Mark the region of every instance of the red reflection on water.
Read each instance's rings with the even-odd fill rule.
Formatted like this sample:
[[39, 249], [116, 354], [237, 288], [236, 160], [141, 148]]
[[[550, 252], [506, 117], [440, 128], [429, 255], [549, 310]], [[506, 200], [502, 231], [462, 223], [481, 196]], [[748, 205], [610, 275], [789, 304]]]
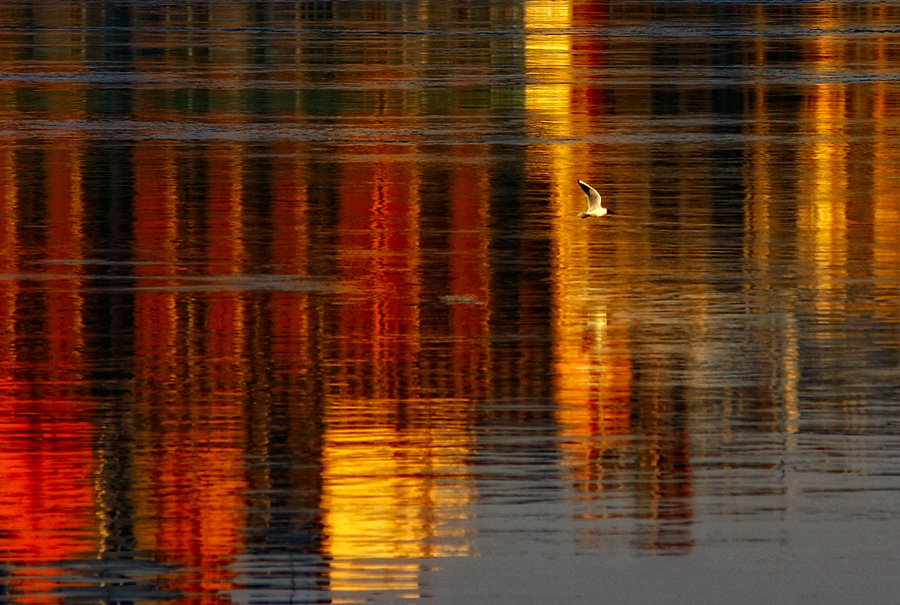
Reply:
[[[486, 201], [489, 197], [488, 177], [484, 170], [475, 170], [464, 164], [465, 168], [455, 168], [452, 173], [450, 188], [451, 209], [449, 246], [450, 288], [452, 297], [450, 308], [450, 331], [453, 336], [454, 364], [461, 378], [471, 378], [466, 381], [466, 395], [473, 396], [486, 390], [486, 385], [483, 380], [470, 380], [480, 375], [487, 362], [487, 346], [490, 294], [489, 290], [488, 255], [489, 234]], [[459, 147], [453, 152], [463, 156], [478, 154], [470, 147]]]
[[[273, 169], [273, 224], [278, 226], [273, 232], [272, 259], [279, 274], [305, 275], [310, 273], [309, 247], [310, 241], [307, 192], [308, 168], [295, 159], [300, 147], [295, 144], [275, 145], [276, 160]], [[280, 367], [302, 373], [310, 367], [311, 361], [307, 352], [310, 341], [310, 321], [309, 294], [305, 292], [287, 291], [271, 292], [272, 332], [276, 336], [271, 344], [273, 354]]]
[[[7, 278], [0, 280], [0, 433], [0, 546], [5, 561], [17, 565], [43, 565], [84, 555], [98, 548], [95, 508], [92, 403], [81, 395], [83, 366], [82, 279], [78, 265], [55, 262], [83, 258], [82, 229], [81, 144], [65, 139], [41, 157], [39, 164], [28, 166], [29, 174], [44, 176], [47, 185], [45, 226], [41, 234], [46, 240], [41, 259], [23, 246], [19, 235], [23, 226], [19, 182], [24, 168], [17, 157], [15, 144], [0, 144], [0, 260], [0, 274], [13, 275], [36, 271], [28, 260], [46, 261], [36, 267], [47, 276], [30, 280]], [[57, 602], [47, 595], [57, 583], [44, 578], [52, 573], [26, 571], [9, 581], [11, 593], [30, 602]]]
[[[175, 188], [177, 159], [171, 145], [144, 145], [135, 152], [135, 234], [138, 280], [135, 301], [135, 332], [134, 373], [139, 385], [138, 415], [142, 420], [137, 436], [135, 505], [137, 520], [136, 538], [140, 547], [156, 552], [160, 560], [187, 566], [193, 572], [176, 587], [193, 595], [191, 603], [218, 602], [217, 591], [233, 588], [227, 565], [243, 545], [245, 477], [243, 459], [244, 442], [241, 303], [235, 293], [212, 292], [203, 297], [183, 297], [176, 288], [175, 262], [183, 237], [178, 224], [179, 199]], [[225, 268], [234, 268], [234, 248], [241, 239], [235, 235], [240, 189], [231, 163], [223, 162], [224, 169], [213, 171], [221, 183], [214, 200], [216, 212], [210, 212], [208, 274], [221, 274]]]
[[341, 366], [346, 375], [347, 395], [367, 393], [381, 397], [403, 397], [414, 379], [409, 362], [416, 353], [419, 341], [419, 310], [418, 195], [418, 177], [409, 163], [384, 162], [376, 164], [349, 164], [347, 175], [341, 181], [339, 231], [340, 235], [338, 271], [342, 281], [354, 289], [354, 304], [340, 305], [338, 325]]

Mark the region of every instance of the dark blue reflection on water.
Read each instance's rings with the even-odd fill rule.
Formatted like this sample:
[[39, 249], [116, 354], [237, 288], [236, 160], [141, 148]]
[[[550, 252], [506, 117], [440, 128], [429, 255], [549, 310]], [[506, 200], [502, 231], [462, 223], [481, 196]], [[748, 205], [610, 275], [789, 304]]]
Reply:
[[[894, 511], [900, 267], [898, 104], [895, 3], [574, 2], [407, 2], [21, 3], [6, 5], [0, 20], [0, 463], [0, 583], [9, 602], [461, 602], [726, 601], [893, 597]], [[596, 185], [615, 214], [601, 221], [577, 219], [585, 203], [577, 179]]]

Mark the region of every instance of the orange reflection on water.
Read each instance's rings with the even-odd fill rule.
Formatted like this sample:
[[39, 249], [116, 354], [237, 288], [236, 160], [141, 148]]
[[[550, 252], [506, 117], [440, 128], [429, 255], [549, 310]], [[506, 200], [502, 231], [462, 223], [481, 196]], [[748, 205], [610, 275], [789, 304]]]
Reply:
[[[273, 224], [277, 225], [272, 242], [272, 259], [278, 274], [297, 275], [307, 275], [311, 273], [309, 250], [311, 245], [308, 191], [309, 169], [295, 158], [302, 149], [300, 145], [292, 143], [275, 145], [276, 160], [273, 169]], [[277, 311], [272, 314], [273, 333], [278, 336], [272, 343], [273, 353], [279, 365], [297, 374], [304, 374], [315, 362], [310, 358], [312, 310], [307, 292], [277, 292], [272, 293], [271, 306]]]
[[[881, 82], [873, 85], [873, 93], [871, 98], [873, 119], [875, 126], [872, 154], [873, 159], [872, 190], [873, 258], [874, 272], [882, 279], [896, 277], [900, 269], [900, 203], [898, 203], [897, 184], [900, 180], [900, 149], [895, 142], [900, 139], [900, 127], [890, 120], [900, 114], [900, 91], [886, 83]], [[886, 71], [889, 65], [888, 61], [883, 61]]]
[[[332, 557], [331, 586], [335, 591], [360, 589], [359, 571], [353, 558], [395, 559], [463, 554], [468, 549], [464, 526], [456, 526], [472, 496], [465, 469], [470, 445], [464, 428], [471, 409], [468, 400], [422, 398], [423, 368], [417, 362], [421, 355], [419, 240], [419, 178], [406, 163], [353, 164], [342, 181], [338, 273], [349, 290], [350, 303], [339, 305], [338, 382], [325, 410], [325, 428], [322, 457], [322, 508], [324, 516], [326, 552]], [[365, 573], [367, 588], [418, 590], [418, 567], [387, 563]], [[483, 297], [481, 280], [456, 274], [454, 290], [462, 296]], [[481, 321], [478, 310], [473, 317], [455, 318], [454, 325], [468, 333]], [[466, 218], [458, 214], [456, 220], [468, 222], [474, 228], [482, 220], [480, 210]], [[460, 477], [448, 484], [442, 477]], [[460, 256], [455, 263], [468, 262]]]
[[401, 398], [407, 396], [415, 386], [416, 376], [410, 361], [417, 354], [420, 340], [419, 328], [418, 177], [408, 163], [386, 162], [376, 164], [349, 164], [341, 181], [339, 229], [340, 238], [339, 247], [338, 274], [356, 302], [340, 306], [338, 324], [342, 382], [347, 385], [341, 390], [348, 395]]
[[819, 276], [819, 289], [824, 292], [834, 287], [846, 270], [847, 252], [847, 221], [849, 152], [844, 118], [847, 105], [847, 91], [843, 84], [823, 84], [811, 87], [804, 104], [805, 114], [811, 129], [809, 142], [802, 151], [805, 169], [801, 175], [800, 187], [803, 194], [798, 220], [803, 239], [804, 251], [811, 259]]
[[[800, 169], [801, 204], [798, 223], [803, 253], [815, 269], [820, 305], [827, 306], [835, 302], [833, 295], [844, 295], [851, 272], [863, 259], [858, 257], [860, 246], [871, 247], [874, 271], [885, 277], [896, 278], [898, 263], [897, 244], [900, 240], [900, 220], [896, 192], [896, 181], [899, 173], [896, 141], [897, 128], [891, 122], [900, 107], [900, 96], [895, 83], [873, 81], [828, 83], [812, 85], [805, 89], [799, 119], [808, 124], [807, 143], [800, 148]], [[883, 36], [863, 37], [846, 36], [839, 33], [856, 16], [844, 5], [821, 4], [809, 15], [809, 26], [820, 32], [805, 43], [803, 49], [805, 60], [814, 70], [828, 75], [839, 74], [851, 64], [864, 64], [876, 73], [895, 73], [896, 57], [885, 51], [886, 40]], [[876, 5], [861, 6], [873, 28], [893, 23], [890, 17]], [[872, 232], [872, 241], [862, 231], [870, 228]]]
[[[135, 242], [138, 280], [135, 301], [135, 374], [142, 396], [137, 402], [137, 452], [134, 502], [137, 519], [136, 538], [140, 547], [159, 553], [161, 560], [180, 563], [198, 571], [186, 584], [198, 596], [196, 602], [217, 602], [217, 591], [231, 588], [230, 575], [224, 568], [242, 547], [246, 482], [244, 471], [245, 426], [243, 396], [241, 303], [234, 294], [213, 292], [206, 298], [184, 298], [177, 293], [175, 277], [179, 245], [188, 240], [179, 230], [180, 199], [178, 195], [175, 150], [167, 143], [139, 147], [135, 153]], [[208, 240], [226, 248], [210, 250], [208, 267], [211, 274], [222, 273], [222, 257], [231, 259], [240, 239], [230, 232], [234, 224], [232, 208], [239, 203], [234, 171], [227, 170], [236, 161], [213, 154], [227, 169], [214, 174], [221, 178], [210, 230], [217, 236]]]
[[[449, 332], [452, 337], [452, 386], [446, 386], [445, 395], [474, 399], [485, 394], [488, 386], [485, 377], [489, 362], [487, 340], [490, 335], [490, 309], [491, 295], [488, 270], [489, 218], [486, 201], [490, 194], [488, 177], [484, 170], [475, 169], [463, 163], [453, 169], [449, 188], [450, 202], [449, 271], [450, 301], [462, 304], [451, 304], [449, 310]], [[461, 156], [478, 156], [481, 152], [470, 147], [459, 147], [452, 152]]]
[[[575, 182], [583, 178], [602, 188], [594, 175], [605, 175], [605, 150], [581, 144], [548, 144], [545, 154], [533, 164], [547, 170], [553, 213], [551, 228], [554, 250], [554, 365], [556, 413], [569, 479], [587, 507], [576, 516], [583, 520], [621, 516], [621, 498], [635, 499], [639, 517], [648, 520], [641, 529], [638, 544], [649, 550], [689, 549], [694, 543], [690, 531], [692, 508], [687, 433], [667, 427], [671, 404], [662, 393], [635, 390], [633, 358], [638, 355], [630, 334], [635, 328], [626, 318], [631, 295], [651, 286], [638, 274], [626, 280], [627, 291], [615, 268], [630, 276], [634, 264], [647, 250], [638, 233], [575, 218], [586, 202]], [[599, 27], [606, 14], [593, 2], [529, 2], [526, 14], [528, 37], [528, 70], [541, 76], [527, 87], [527, 105], [533, 128], [566, 137], [585, 132], [596, 132], [602, 122], [595, 118], [608, 112], [603, 95], [594, 90], [582, 90], [577, 75], [605, 62], [606, 45], [584, 35], [577, 41], [558, 32], [571, 31], [574, 17], [595, 21], [579, 21], [578, 26]], [[640, 163], [617, 170], [618, 182], [641, 182]], [[624, 481], [623, 472], [637, 472], [644, 480]], [[645, 367], [639, 371], [666, 373], [667, 367]], [[538, 148], [531, 152], [536, 156], [545, 150]]]
[[[228, 564], [246, 545], [250, 514], [263, 526], [282, 488], [312, 521], [308, 549], [332, 562], [330, 588], [418, 591], [422, 567], [399, 559], [472, 554], [468, 508], [476, 498], [471, 469], [477, 406], [516, 371], [523, 392], [542, 381], [526, 375], [540, 367], [541, 344], [496, 362], [491, 356], [492, 329], [508, 319], [491, 289], [491, 222], [492, 175], [490, 145], [447, 145], [449, 186], [431, 187], [414, 149], [396, 146], [274, 144], [272, 170], [251, 165], [247, 148], [236, 142], [191, 145], [143, 140], [128, 143], [134, 172], [132, 245], [134, 310], [133, 389], [123, 396], [134, 434], [131, 492], [137, 549], [192, 569], [186, 590], [213, 602], [217, 591], [233, 588]], [[619, 228], [574, 218], [585, 202], [574, 181], [612, 173], [612, 147], [568, 140], [586, 133], [603, 138], [604, 116], [650, 117], [653, 110], [652, 56], [641, 37], [606, 36], [580, 31], [607, 18], [602, 1], [524, 4], [524, 108], [527, 132], [551, 141], [527, 145], [526, 195], [546, 190], [550, 209], [521, 230], [551, 238], [553, 405], [565, 472], [586, 519], [614, 516], [603, 498], [634, 501], [641, 549], [690, 549], [693, 508], [692, 433], [667, 421], [685, 414], [685, 396], [655, 386], [713, 354], [709, 287], [690, 290], [689, 324], [681, 335], [640, 324], [641, 304], [664, 290], [654, 281], [674, 268], [688, 275], [709, 275], [715, 198], [707, 192], [716, 157], [705, 151], [688, 160], [649, 144], [634, 144], [609, 180], [634, 215], [646, 219], [657, 201], [648, 201], [654, 159], [679, 171], [671, 239], [700, 240], [701, 254], [679, 256], [677, 245], [654, 258], [643, 223]], [[8, 533], [8, 562], [41, 564], [97, 550], [94, 482], [96, 450], [90, 416], [94, 406], [76, 392], [85, 364], [85, 265], [55, 261], [92, 260], [84, 228], [83, 146], [65, 131], [51, 147], [0, 142], [0, 416], [7, 439], [0, 447], [0, 514]], [[772, 81], [758, 86], [743, 106], [750, 135], [744, 153], [743, 260], [766, 273], [750, 286], [777, 290], [784, 242], [797, 243], [823, 305], [851, 305], [830, 295], [845, 292], [850, 264], [894, 284], [900, 265], [896, 86], [869, 81], [864, 88], [824, 80], [856, 57], [839, 31], [802, 42], [802, 67], [817, 67], [821, 82], [797, 85], [799, 106], [779, 105]], [[200, 9], [175, 5], [161, 9], [171, 28], [133, 27], [136, 72], [193, 73], [205, 88], [160, 92], [165, 76], [134, 92], [134, 121], [168, 119], [174, 132], [185, 115], [234, 128], [247, 110], [252, 74], [276, 88], [283, 83], [251, 58], [268, 34], [239, 2]], [[430, 108], [417, 85], [391, 90], [394, 79], [417, 82], [428, 56], [410, 37], [394, 35], [374, 52], [355, 41], [337, 52], [337, 37], [305, 33], [323, 65], [340, 62], [332, 77], [346, 86], [320, 102], [353, 124], [342, 136], [367, 142], [394, 135]], [[791, 294], [778, 310], [777, 364], [772, 376], [790, 433], [797, 430], [801, 348]], [[338, 285], [333, 306], [304, 291], [247, 292], [233, 280], [272, 269], [282, 275], [329, 274]], [[3, 115], [15, 114], [18, 92], [49, 94], [47, 108], [33, 101], [32, 113], [52, 120], [83, 119], [83, 89], [2, 85]], [[55, 61], [80, 68], [84, 51], [51, 27], [41, 29], [32, 52], [54, 52]], [[275, 119], [287, 124], [304, 123], [304, 93], [270, 101]], [[640, 67], [606, 83], [595, 68], [628, 44], [635, 52], [617, 57]], [[423, 252], [422, 237], [434, 238], [422, 216], [448, 227], [442, 250]], [[801, 124], [796, 148], [771, 135], [784, 116]], [[275, 478], [267, 457], [281, 445], [292, 456], [285, 479]], [[872, 69], [894, 73], [889, 42], [879, 36]], [[534, 311], [526, 298], [542, 300], [544, 283], [522, 280], [521, 315]], [[271, 209], [251, 203], [254, 175], [271, 187]], [[676, 112], [704, 104], [703, 90], [672, 105]], [[766, 64], [766, 35], [753, 40], [754, 64]], [[70, 27], [82, 21], [55, 20], [44, 5], [34, 21]], [[658, 344], [668, 338], [687, 342], [674, 355]], [[439, 211], [422, 202], [422, 192], [436, 189]], [[812, 27], [840, 31], [833, 14]], [[873, 160], [860, 188], [853, 185], [870, 154]], [[325, 70], [296, 70], [312, 83]], [[37, 582], [21, 590], [32, 595], [51, 586]], [[517, 335], [544, 328], [521, 321]], [[659, 135], [634, 119], [636, 134]], [[432, 132], [414, 123], [403, 136]], [[872, 261], [852, 250], [871, 245]], [[618, 93], [605, 98], [598, 81]], [[305, 163], [304, 154], [317, 156], [318, 167]], [[38, 193], [23, 203], [22, 189]], [[489, 66], [476, 71], [489, 82]], [[36, 271], [39, 278], [9, 277]], [[864, 121], [873, 132], [854, 131]]]
[[[0, 444], [0, 519], [3, 529], [2, 549], [5, 561], [14, 565], [40, 565], [83, 556], [97, 550], [100, 538], [95, 521], [93, 426], [90, 420], [94, 404], [81, 393], [84, 346], [83, 306], [81, 268], [76, 264], [58, 262], [83, 258], [81, 188], [82, 155], [80, 142], [66, 139], [50, 150], [40, 149], [40, 162], [21, 165], [14, 143], [0, 144], [0, 251], [0, 317]], [[40, 234], [48, 243], [39, 255], [25, 248], [20, 235], [28, 224], [20, 209], [20, 182], [24, 175], [46, 178], [45, 222]], [[58, 598], [48, 595], [58, 583], [48, 578], [54, 571], [18, 573], [13, 566], [14, 579], [9, 581], [11, 594], [31, 602], [58, 602]], [[43, 274], [27, 280], [16, 276], [35, 270], [32, 260]]]

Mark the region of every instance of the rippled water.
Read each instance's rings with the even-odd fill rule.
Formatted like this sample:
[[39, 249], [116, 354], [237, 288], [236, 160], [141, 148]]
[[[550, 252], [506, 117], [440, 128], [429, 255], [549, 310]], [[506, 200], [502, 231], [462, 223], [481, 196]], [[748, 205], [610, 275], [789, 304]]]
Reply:
[[[0, 594], [10, 603], [228, 603], [367, 602], [504, 603], [892, 601], [900, 588], [895, 555], [900, 521], [900, 2], [367, 1], [349, 2], [4, 2], [0, 25]], [[578, 178], [597, 186], [614, 215], [583, 221]]]

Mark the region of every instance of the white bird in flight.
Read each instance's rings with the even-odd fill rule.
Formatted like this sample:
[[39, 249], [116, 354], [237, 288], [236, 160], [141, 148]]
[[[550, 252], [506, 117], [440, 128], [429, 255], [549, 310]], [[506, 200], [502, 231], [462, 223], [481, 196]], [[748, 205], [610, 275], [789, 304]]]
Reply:
[[609, 214], [613, 214], [610, 210], [602, 206], [601, 201], [601, 196], [594, 188], [579, 179], [578, 184], [586, 194], [588, 202], [588, 208], [586, 212], [582, 212], [577, 215], [581, 218], [594, 217], [600, 217]]

